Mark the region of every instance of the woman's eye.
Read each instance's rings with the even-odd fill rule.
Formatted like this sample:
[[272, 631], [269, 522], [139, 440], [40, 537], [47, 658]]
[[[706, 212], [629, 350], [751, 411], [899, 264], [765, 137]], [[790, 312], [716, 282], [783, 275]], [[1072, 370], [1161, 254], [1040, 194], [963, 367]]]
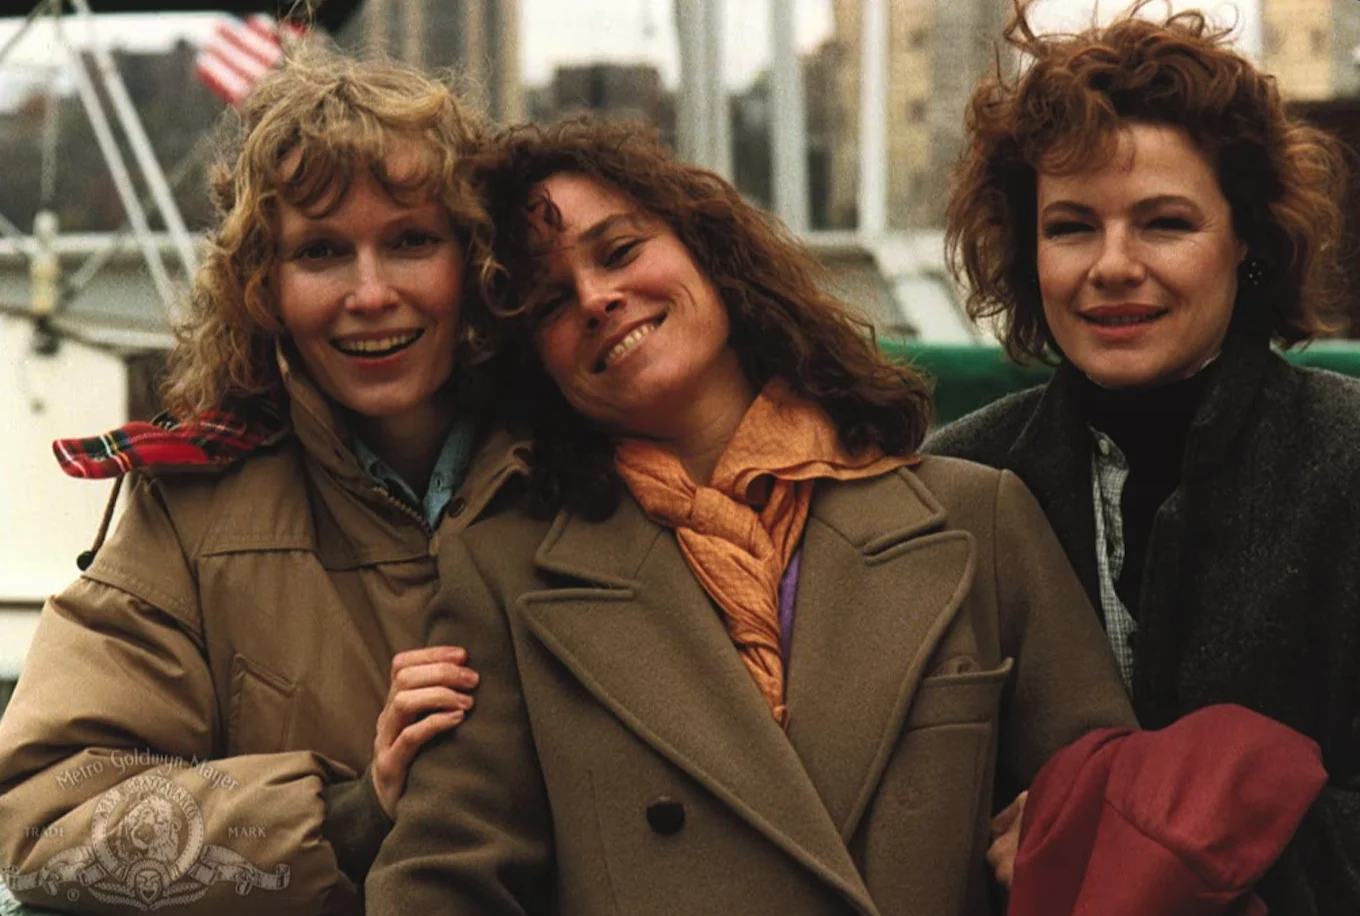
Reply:
[[1192, 229], [1193, 225], [1189, 220], [1182, 217], [1177, 217], [1165, 216], [1153, 219], [1149, 224], [1150, 228], [1158, 230], [1175, 231], [1186, 231]]
[[401, 233], [398, 237], [394, 247], [401, 249], [417, 249], [431, 246], [437, 244], [440, 240], [436, 234], [422, 230], [412, 230]]
[[330, 241], [324, 240], [313, 240], [300, 245], [294, 252], [293, 259], [301, 261], [318, 261], [335, 257], [339, 252], [338, 247]]
[[608, 249], [603, 260], [604, 266], [613, 267], [623, 264], [641, 243], [641, 240], [632, 240], [620, 243]]
[[1089, 225], [1078, 221], [1069, 220], [1050, 223], [1044, 227], [1044, 237], [1053, 238], [1070, 235], [1086, 231], [1090, 229]]
[[533, 309], [534, 323], [540, 325], [549, 323], [563, 311], [570, 298], [570, 294], [563, 292], [553, 293], [542, 298]]

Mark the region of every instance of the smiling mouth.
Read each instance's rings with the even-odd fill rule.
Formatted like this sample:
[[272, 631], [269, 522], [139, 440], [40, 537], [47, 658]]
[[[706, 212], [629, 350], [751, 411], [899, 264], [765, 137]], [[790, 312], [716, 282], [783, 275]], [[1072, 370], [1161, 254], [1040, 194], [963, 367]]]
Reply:
[[366, 359], [376, 359], [389, 356], [408, 348], [423, 336], [424, 329], [416, 330], [377, 338], [342, 340], [333, 340], [331, 343], [333, 347], [346, 355]]
[[615, 345], [597, 361], [594, 370], [596, 374], [602, 373], [611, 365], [624, 355], [633, 349], [665, 322], [666, 315], [638, 326]]
[[1084, 322], [1101, 327], [1119, 327], [1149, 323], [1158, 319], [1167, 314], [1167, 310], [1141, 310], [1135, 313], [1121, 312], [1099, 313], [1084, 313], [1079, 316]]

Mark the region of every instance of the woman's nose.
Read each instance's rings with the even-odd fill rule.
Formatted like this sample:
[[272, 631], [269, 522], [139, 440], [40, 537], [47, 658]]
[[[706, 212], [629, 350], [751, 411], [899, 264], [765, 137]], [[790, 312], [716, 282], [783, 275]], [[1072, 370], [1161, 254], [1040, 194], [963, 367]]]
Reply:
[[1138, 254], [1133, 240], [1124, 229], [1114, 229], [1104, 233], [1100, 249], [1090, 271], [1091, 281], [1099, 287], [1104, 288], [1139, 285], [1146, 277], [1146, 267]]
[[385, 308], [395, 304], [397, 300], [396, 293], [388, 277], [382, 258], [375, 254], [361, 252], [355, 256], [355, 270], [352, 287], [346, 299], [346, 307], [354, 310], [365, 311]]
[[586, 318], [586, 328], [593, 330], [602, 324], [610, 314], [621, 308], [624, 303], [624, 298], [618, 290], [607, 284], [584, 281], [578, 284], [578, 295], [582, 311]]

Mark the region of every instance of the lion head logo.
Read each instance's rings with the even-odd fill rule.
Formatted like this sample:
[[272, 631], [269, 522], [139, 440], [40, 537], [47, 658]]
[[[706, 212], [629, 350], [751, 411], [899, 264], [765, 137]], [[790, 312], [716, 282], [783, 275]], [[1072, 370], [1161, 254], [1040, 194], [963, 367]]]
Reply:
[[183, 826], [183, 814], [167, 799], [158, 795], [145, 795], [130, 806], [117, 828], [117, 841], [122, 861], [134, 861], [147, 859], [166, 864], [173, 863], [180, 855], [180, 839]]

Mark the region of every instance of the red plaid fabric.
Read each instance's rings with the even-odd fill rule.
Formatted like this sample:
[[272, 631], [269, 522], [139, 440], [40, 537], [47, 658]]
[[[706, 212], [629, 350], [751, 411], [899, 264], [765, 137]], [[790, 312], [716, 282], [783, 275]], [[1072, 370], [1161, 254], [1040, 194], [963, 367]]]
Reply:
[[63, 471], [69, 476], [85, 479], [107, 479], [122, 476], [135, 468], [164, 467], [220, 466], [239, 460], [250, 454], [281, 431], [282, 424], [277, 415], [270, 412], [257, 410], [248, 414], [225, 410], [208, 412], [188, 423], [181, 423], [164, 414], [148, 422], [133, 422], [98, 437], [56, 440], [53, 444], [53, 451]]

